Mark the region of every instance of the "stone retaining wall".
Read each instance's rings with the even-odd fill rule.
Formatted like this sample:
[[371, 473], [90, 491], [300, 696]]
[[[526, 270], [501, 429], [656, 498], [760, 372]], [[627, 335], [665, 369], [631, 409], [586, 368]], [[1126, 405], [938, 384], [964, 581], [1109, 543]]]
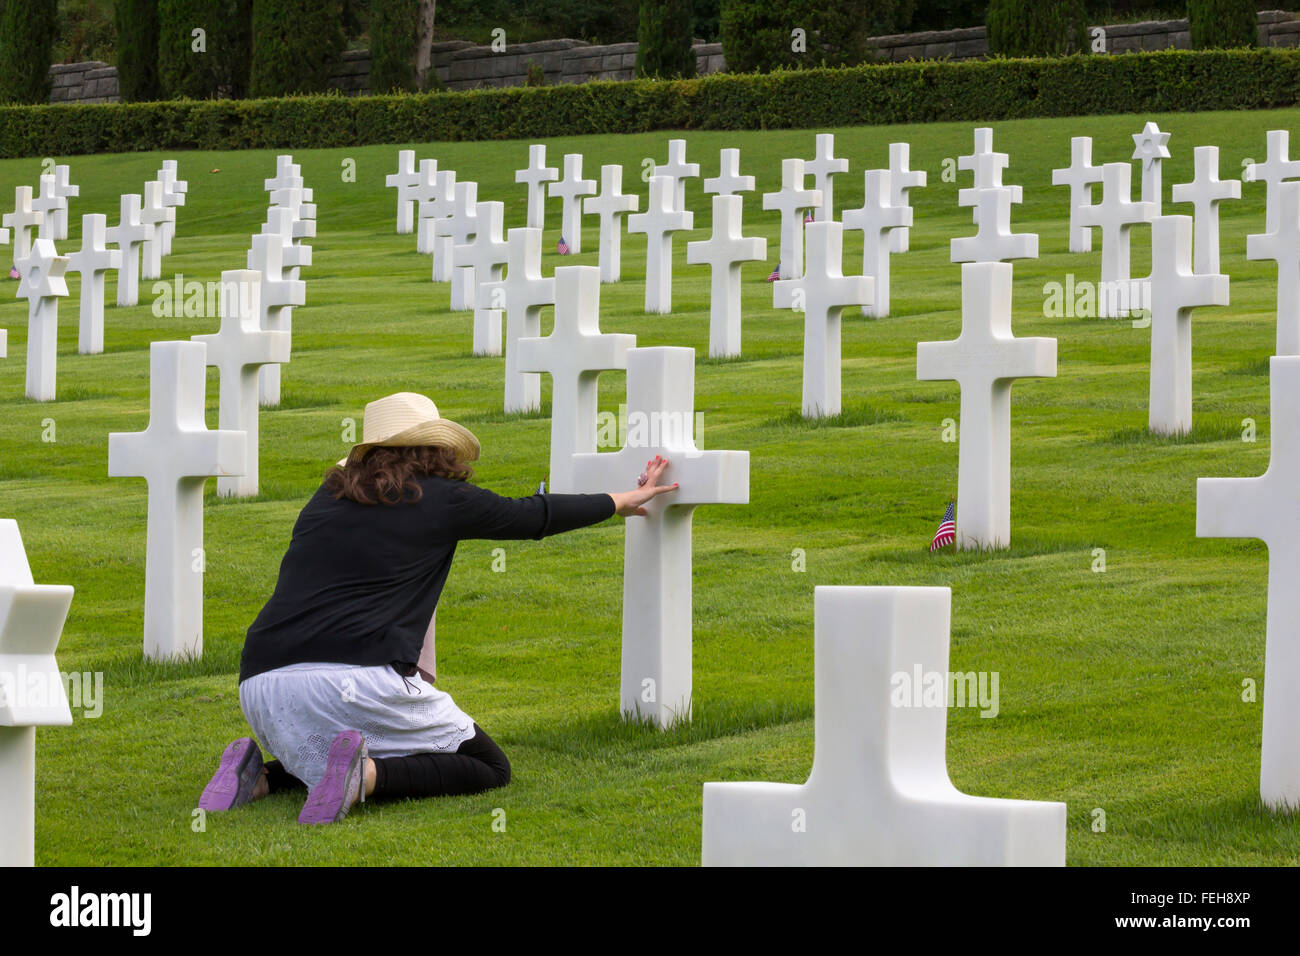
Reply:
[[[579, 40], [563, 39], [508, 45], [502, 52], [461, 41], [442, 42], [433, 46], [434, 69], [446, 89], [455, 90], [526, 85], [531, 70], [540, 69], [543, 84], [582, 83], [597, 80], [622, 81], [633, 79], [637, 48], [636, 42], [595, 46]], [[988, 56], [985, 27], [878, 37], [869, 41], [884, 62], [899, 62], [912, 59], [972, 60]], [[53, 103], [98, 103], [118, 100], [116, 68], [94, 61], [50, 67], [54, 84], [49, 101]], [[1178, 19], [1103, 26], [1106, 53], [1190, 48], [1188, 20]], [[370, 55], [365, 49], [345, 52], [328, 85], [348, 96], [369, 94]], [[1294, 47], [1300, 45], [1300, 16], [1292, 12], [1266, 11], [1259, 13], [1259, 45], [1266, 47]], [[726, 70], [720, 43], [695, 42], [698, 72], [703, 75]]]

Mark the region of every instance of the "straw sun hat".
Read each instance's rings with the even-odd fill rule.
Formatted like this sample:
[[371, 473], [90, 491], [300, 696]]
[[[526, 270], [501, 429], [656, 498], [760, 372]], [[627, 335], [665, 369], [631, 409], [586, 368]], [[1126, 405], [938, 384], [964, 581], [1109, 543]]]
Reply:
[[415, 393], [403, 392], [387, 396], [365, 405], [362, 441], [354, 446], [347, 457], [339, 462], [341, 466], [351, 461], [358, 461], [371, 447], [441, 446], [453, 452], [463, 461], [474, 461], [480, 456], [480, 443], [474, 434], [457, 423], [441, 417], [435, 404], [425, 396]]

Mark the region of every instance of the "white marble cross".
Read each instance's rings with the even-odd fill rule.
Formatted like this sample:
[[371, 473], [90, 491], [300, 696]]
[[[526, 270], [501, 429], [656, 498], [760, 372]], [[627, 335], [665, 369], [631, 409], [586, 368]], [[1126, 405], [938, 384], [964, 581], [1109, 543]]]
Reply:
[[1246, 167], [1243, 175], [1247, 181], [1266, 183], [1266, 215], [1265, 234], [1278, 231], [1281, 195], [1278, 187], [1285, 181], [1300, 178], [1300, 160], [1289, 160], [1289, 130], [1271, 130], [1266, 133], [1267, 157], [1265, 163], [1254, 163]]
[[385, 182], [387, 187], [397, 190], [396, 234], [410, 234], [414, 227], [413, 220], [415, 201], [412, 197], [412, 192], [419, 184], [420, 179], [417, 171], [414, 150], [399, 150], [397, 172], [386, 175]]
[[454, 247], [453, 256], [454, 266], [467, 272], [470, 304], [474, 311], [472, 349], [474, 355], [496, 356], [502, 354], [502, 309], [493, 304], [490, 297], [481, 296], [479, 287], [485, 282], [490, 283], [500, 280], [508, 258], [508, 246], [502, 234], [504, 215], [504, 203], [497, 201], [476, 204], [474, 237], [472, 242]]
[[[265, 234], [252, 236], [251, 247], [246, 256], [246, 267], [259, 275], [257, 302], [259, 317], [258, 326], [264, 330], [290, 333], [292, 328], [292, 307], [305, 305], [305, 282], [287, 277], [284, 273], [283, 245], [279, 236]], [[281, 383], [281, 364], [267, 364], [260, 371], [259, 401], [263, 407], [276, 407], [280, 405]]]
[[835, 214], [833, 195], [833, 180], [836, 175], [847, 173], [849, 166], [847, 159], [834, 157], [834, 135], [829, 133], [816, 134], [816, 152], [813, 160], [805, 161], [805, 173], [814, 177], [814, 190], [821, 194], [823, 200], [814, 210], [814, 221], [834, 220]]
[[552, 396], [549, 489], [557, 494], [575, 492], [574, 454], [596, 452], [598, 381], [600, 371], [627, 368], [627, 355], [635, 345], [635, 335], [602, 333], [599, 329], [600, 282], [598, 268], [589, 266], [562, 266], [555, 269], [555, 303], [553, 332], [547, 337], [522, 337], [515, 342], [518, 354], [516, 368], [522, 372], [546, 372], [552, 376]]
[[836, 222], [813, 222], [807, 226], [808, 259], [806, 272], [797, 279], [775, 281], [773, 291], [775, 308], [788, 308], [804, 312], [804, 343], [802, 413], [805, 418], [833, 417], [841, 412], [841, 330], [843, 309], [850, 305], [867, 305], [872, 302], [874, 281], [869, 277], [842, 275], [843, 224]]
[[245, 466], [241, 474], [217, 477], [217, 494], [223, 497], [250, 497], [259, 494], [259, 425], [258, 380], [260, 367], [290, 362], [291, 338], [290, 332], [265, 330], [259, 326], [261, 274], [250, 270], [229, 270], [222, 273], [219, 299], [220, 325], [218, 333], [192, 336], [192, 341], [206, 345], [205, 364], [219, 368], [219, 428], [245, 435]]
[[1016, 201], [1016, 192], [1020, 187], [1008, 186], [996, 186], [986, 188], [977, 187], [960, 191], [974, 208], [977, 231], [974, 236], [953, 238], [950, 242], [950, 257], [952, 262], [988, 262], [1024, 258], [1038, 258], [1038, 235], [1031, 233], [1011, 233], [1011, 203]]
[[1155, 434], [1177, 435], [1190, 431], [1192, 424], [1192, 369], [1191, 310], [1196, 307], [1229, 304], [1229, 279], [1226, 275], [1194, 273], [1192, 266], [1193, 220], [1185, 216], [1159, 216], [1152, 223], [1152, 269], [1150, 277], [1151, 347], [1149, 429]]
[[[924, 188], [927, 183], [927, 173], [922, 170], [914, 171], [909, 168], [910, 156], [910, 144], [903, 142], [889, 144], [889, 165], [891, 189], [890, 205], [910, 208], [909, 193], [912, 188]], [[910, 228], [901, 228], [894, 231], [891, 236], [892, 252], [908, 252]]]
[[973, 129], [973, 154], [958, 156], [957, 161], [957, 169], [972, 172], [974, 189], [985, 189], [1002, 187], [1002, 171], [1009, 166], [1009, 154], [997, 152], [993, 149], [993, 128], [982, 127]]
[[1016, 338], [1011, 331], [1012, 264], [1003, 262], [975, 262], [962, 264], [962, 326], [959, 338], [948, 342], [918, 342], [917, 375], [919, 380], [956, 380], [961, 390], [956, 537], [958, 550], [1004, 548], [1010, 545], [1010, 395], [1015, 378], [1056, 376], [1056, 340], [1051, 338]]
[[66, 690], [55, 656], [74, 590], [70, 585], [35, 585], [16, 521], [4, 518], [0, 523], [0, 867], [32, 867], [35, 859], [35, 727], [40, 726], [70, 726], [73, 721]]
[[596, 181], [582, 178], [583, 155], [579, 152], [564, 155], [564, 177], [549, 186], [549, 195], [561, 199], [561, 234], [573, 255], [581, 252], [581, 232], [582, 198], [596, 195]]
[[107, 249], [107, 221], [104, 215], [95, 214], [82, 216], [82, 243], [80, 251], [68, 255], [67, 271], [81, 275], [78, 347], [79, 354], [98, 354], [103, 352], [104, 296], [106, 270], [121, 270], [122, 252], [118, 249]]
[[417, 219], [416, 231], [417, 235], [417, 253], [431, 255], [434, 251], [433, 223], [434, 219], [423, 214], [425, 207], [439, 196], [439, 189], [437, 163], [435, 159], [425, 159], [420, 161], [418, 169], [418, 181], [409, 191], [410, 198], [416, 203]]
[[235, 430], [208, 431], [205, 422], [205, 345], [196, 342], [162, 341], [150, 345], [150, 420], [143, 432], [109, 434], [107, 471], [110, 477], [144, 477], [148, 485], [143, 656], [152, 659], [196, 659], [202, 656], [204, 555], [203, 546], [203, 487], [207, 477], [241, 475], [246, 465], [246, 435]]
[[438, 222], [449, 219], [454, 215], [456, 199], [456, 174], [454, 170], [439, 170], [436, 175], [434, 192], [432, 198], [418, 205], [418, 214], [421, 220], [430, 219], [431, 251], [432, 255], [431, 276], [433, 282], [450, 282], [452, 278], [452, 252], [455, 242], [447, 230], [450, 223], [446, 222], [440, 227]]
[[1129, 163], [1104, 163], [1102, 197], [1101, 202], [1079, 209], [1079, 220], [1082, 225], [1098, 227], [1101, 233], [1101, 285], [1097, 297], [1098, 316], [1103, 317], [1121, 317], [1137, 310], [1127, 291], [1130, 284], [1130, 230], [1134, 225], [1150, 222], [1157, 214], [1153, 204], [1145, 201], [1130, 202], [1132, 168]]
[[159, 279], [162, 269], [161, 263], [163, 251], [162, 229], [167, 217], [167, 208], [163, 203], [163, 185], [155, 180], [145, 183], [140, 215], [141, 223], [154, 227], [152, 231], [143, 241], [140, 263], [140, 277], [144, 280]]
[[163, 203], [167, 211], [167, 217], [162, 229], [162, 256], [171, 255], [176, 226], [176, 209], [185, 205], [189, 182], [178, 179], [178, 166], [176, 160], [163, 160], [157, 179], [163, 186]]
[[1295, 586], [1300, 570], [1300, 502], [1295, 491], [1300, 484], [1300, 356], [1275, 356], [1270, 359], [1270, 380], [1272, 444], [1270, 465], [1262, 476], [1249, 478], [1200, 478], [1197, 483], [1196, 533], [1198, 537], [1246, 537], [1265, 541], [1270, 565], [1268, 577], [1260, 790], [1263, 803], [1272, 810], [1289, 811], [1300, 809], [1300, 742], [1295, 729], [1300, 726], [1300, 590]]
[[751, 175], [741, 175], [739, 170], [740, 152], [738, 148], [722, 148], [720, 152], [720, 167], [718, 176], [704, 179], [702, 184], [704, 192], [719, 195], [730, 195], [741, 192], [753, 191], [755, 187], [755, 178]]
[[57, 254], [53, 241], [37, 238], [28, 257], [15, 263], [21, 275], [16, 297], [29, 299], [26, 377], [26, 397], [35, 401], [51, 401], [55, 399], [57, 346], [58, 298], [69, 295], [65, 277], [69, 259]]
[[803, 275], [804, 209], [820, 207], [823, 197], [819, 191], [805, 189], [805, 169], [803, 160], [795, 158], [782, 160], [782, 188], [776, 192], [763, 194], [762, 206], [763, 210], [777, 210], [781, 214], [779, 275], [780, 279], [797, 279]]
[[282, 247], [282, 264], [286, 275], [290, 280], [299, 278], [301, 268], [310, 267], [313, 261], [313, 246], [301, 242], [302, 238], [315, 236], [315, 221], [295, 218], [292, 206], [273, 206], [268, 209], [267, 222], [262, 225], [261, 230], [262, 234], [275, 236], [280, 240]]
[[764, 261], [766, 257], [766, 239], [742, 236], [743, 197], [736, 195], [715, 195], [713, 199], [712, 234], [710, 239], [687, 243], [687, 263], [704, 264], [711, 268], [710, 318], [709, 357], [728, 357], [741, 355], [741, 262]]
[[316, 235], [316, 224], [317, 208], [312, 199], [312, 189], [300, 187], [285, 187], [271, 191], [269, 198], [269, 209], [286, 209], [291, 213], [294, 221], [294, 239], [311, 238]]
[[541, 276], [542, 229], [516, 228], [509, 230], [507, 238], [507, 267], [504, 279], [479, 285], [478, 295], [490, 306], [505, 311], [505, 362], [504, 411], [508, 414], [540, 410], [540, 374], [520, 371], [518, 341], [522, 338], [537, 338], [540, 334], [540, 318], [541, 308], [555, 305], [555, 278]]
[[31, 201], [31, 210], [42, 213], [42, 218], [37, 225], [39, 238], [54, 240], [57, 229], [58, 212], [65, 201], [57, 195], [55, 174], [40, 175], [38, 195]]
[[671, 209], [678, 212], [685, 211], [685, 179], [698, 177], [700, 173], [699, 164], [685, 162], [686, 143], [685, 139], [673, 139], [668, 142], [668, 162], [663, 165], [654, 165], [653, 176], [660, 176], [668, 178], [671, 184], [670, 197], [672, 204]]
[[1160, 131], [1156, 123], [1148, 121], [1140, 133], [1131, 134], [1136, 146], [1132, 158], [1142, 162], [1141, 179], [1141, 201], [1152, 204], [1154, 217], [1162, 214], [1162, 189], [1161, 168], [1163, 159], [1171, 157], [1167, 144], [1170, 134]]
[[4, 214], [2, 221], [5, 228], [13, 227], [13, 260], [27, 257], [30, 253], [33, 237], [32, 230], [40, 227], [45, 217], [44, 212], [33, 208], [32, 190], [30, 186], [17, 186], [15, 190], [15, 207], [12, 212]]
[[559, 169], [546, 166], [546, 146], [542, 144], [534, 144], [529, 146], [529, 162], [528, 167], [515, 171], [515, 183], [526, 183], [528, 188], [527, 211], [527, 227], [532, 228], [544, 229], [545, 205], [545, 184], [559, 179]]
[[891, 205], [890, 170], [867, 170], [864, 175], [864, 204], [856, 209], [843, 211], [841, 217], [845, 231], [854, 230], [863, 232], [863, 275], [873, 278], [872, 302], [863, 308], [863, 313], [878, 318], [888, 316], [890, 309], [890, 273], [891, 235], [898, 230], [908, 228], [914, 219], [911, 207]]
[[125, 194], [120, 197], [119, 224], [107, 230], [106, 241], [118, 246], [121, 253], [121, 263], [118, 270], [116, 304], [120, 307], [137, 306], [141, 251], [144, 242], [152, 237], [155, 226], [141, 221], [141, 198], [139, 194]]
[[647, 516], [626, 518], [625, 537], [620, 708], [625, 715], [663, 729], [692, 718], [692, 513], [701, 504], [747, 504], [749, 500], [749, 453], [742, 451], [698, 451], [694, 438], [694, 349], [662, 347], [633, 349], [627, 356], [627, 437], [623, 450], [606, 454], [584, 453], [573, 456], [577, 491], [591, 493], [626, 486], [645, 470], [647, 462], [660, 454], [670, 462], [662, 480], [681, 487], [646, 504]]
[[51, 238], [57, 241], [66, 240], [68, 235], [69, 198], [79, 197], [79, 186], [70, 183], [70, 167], [66, 165], [56, 165], [54, 175], [54, 192], [59, 201], [58, 205], [52, 210], [53, 220], [53, 233]]
[[282, 154], [277, 156], [276, 169], [276, 175], [272, 178], [264, 180], [264, 191], [271, 192], [286, 188], [303, 188], [303, 182], [299, 164], [294, 163], [292, 155]]
[[1247, 260], [1274, 260], [1277, 264], [1276, 327], [1276, 355], [1300, 355], [1300, 182], [1282, 182], [1277, 185], [1278, 203], [1277, 225], [1274, 230], [1267, 233], [1247, 235]]
[[[814, 676], [815, 680], [814, 761], [806, 784], [710, 782], [703, 785], [702, 862], [704, 866], [1065, 866], [1067, 809], [1065, 803], [970, 796], [954, 788], [948, 773], [946, 728], [949, 686], [951, 591], [948, 587], [819, 587], [815, 588]], [[913, 682], [913, 675], [942, 680], [940, 699], [898, 692]]]
[[1194, 207], [1194, 259], [1196, 272], [1209, 274], [1219, 272], [1219, 203], [1226, 199], [1239, 199], [1241, 195], [1241, 182], [1234, 177], [1226, 181], [1218, 179], [1219, 151], [1217, 146], [1201, 146], [1194, 149], [1194, 177], [1193, 182], [1173, 185], [1171, 191], [1171, 199], [1174, 204], [1189, 203]]
[[1070, 252], [1089, 252], [1092, 248], [1091, 230], [1080, 221], [1079, 210], [1092, 204], [1092, 185], [1102, 182], [1102, 167], [1092, 165], [1092, 138], [1088, 136], [1071, 137], [1071, 161], [1069, 166], [1052, 170], [1052, 185], [1069, 186], [1069, 232], [1068, 247]]
[[621, 190], [623, 169], [620, 164], [601, 166], [601, 190], [599, 195], [583, 200], [583, 210], [586, 214], [599, 216], [599, 265], [602, 283], [617, 283], [621, 277], [621, 238], [624, 215], [639, 210], [639, 196], [635, 194], [623, 194]]
[[450, 283], [450, 310], [455, 311], [472, 311], [474, 290], [471, 286], [471, 270], [454, 265], [454, 248], [458, 245], [465, 245], [474, 237], [477, 226], [477, 183], [472, 181], [454, 183], [454, 199], [452, 213], [448, 218], [436, 220], [434, 226], [435, 246], [441, 238], [446, 241], [446, 246], [436, 247], [434, 265], [436, 279], [439, 255], [444, 254]]
[[672, 181], [667, 176], [651, 176], [646, 212], [627, 215], [627, 229], [630, 234], [645, 233], [647, 241], [644, 310], [648, 313], [667, 313], [671, 312], [673, 271], [672, 245], [675, 232], [693, 230], [693, 212], [673, 206]]

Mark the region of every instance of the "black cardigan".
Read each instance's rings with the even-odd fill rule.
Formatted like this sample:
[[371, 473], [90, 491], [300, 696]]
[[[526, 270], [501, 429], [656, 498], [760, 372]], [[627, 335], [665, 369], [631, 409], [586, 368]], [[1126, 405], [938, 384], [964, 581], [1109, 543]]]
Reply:
[[458, 541], [465, 539], [536, 539], [598, 523], [616, 513], [611, 496], [538, 494], [524, 498], [507, 498], [463, 481], [433, 477], [421, 480], [422, 500], [395, 505], [363, 505], [347, 499], [337, 499], [322, 486], [300, 513], [272, 595], [248, 631], [241, 658], [240, 680], [290, 664], [318, 662], [376, 665], [418, 660], [425, 633], [443, 588]]

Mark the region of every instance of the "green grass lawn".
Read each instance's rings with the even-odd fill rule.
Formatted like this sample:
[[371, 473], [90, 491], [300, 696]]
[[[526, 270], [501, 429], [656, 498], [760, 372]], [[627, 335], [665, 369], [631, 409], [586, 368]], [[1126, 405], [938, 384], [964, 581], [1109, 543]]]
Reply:
[[[769, 263], [745, 265], [743, 359], [707, 361], [709, 271], [687, 264], [679, 234], [672, 316], [642, 314], [644, 238], [625, 237], [622, 284], [602, 287], [602, 329], [637, 334], [639, 345], [694, 346], [703, 448], [750, 450], [751, 504], [699, 508], [694, 521], [694, 725], [662, 734], [623, 724], [617, 712], [622, 574], [621, 521], [541, 542], [506, 542], [506, 572], [491, 571], [493, 541], [463, 544], [439, 609], [439, 683], [507, 750], [516, 775], [509, 788], [474, 797], [369, 805], [337, 827], [299, 828], [296, 799], [281, 795], [192, 829], [190, 813], [223, 745], [246, 732], [235, 681], [243, 633], [270, 593], [293, 522], [367, 401], [398, 389], [424, 392], [480, 436], [485, 451], [475, 480], [504, 494], [530, 495], [547, 471], [549, 420], [502, 416], [503, 359], [470, 357], [471, 314], [448, 312], [448, 286], [429, 282], [429, 260], [393, 228], [396, 146], [294, 152], [318, 203], [318, 232], [280, 409], [262, 412], [260, 497], [207, 503], [205, 656], [191, 665], [141, 662], [146, 497], [143, 480], [106, 477], [108, 432], [142, 430], [148, 418], [148, 343], [216, 330], [216, 318], [155, 318], [147, 282], [137, 309], [107, 309], [104, 355], [76, 355], [77, 279], [63, 308], [56, 403], [24, 401], [25, 300], [0, 304], [10, 355], [0, 365], [0, 497], [21, 528], [37, 581], [77, 587], [58, 657], [63, 670], [104, 672], [104, 715], [38, 733], [37, 860], [44, 864], [697, 864], [702, 782], [716, 780], [804, 781], [813, 757], [813, 588], [817, 585], [951, 585], [953, 601], [951, 669], [1000, 672], [1001, 712], [995, 720], [956, 707], [949, 713], [948, 762], [955, 785], [971, 794], [1067, 802], [1070, 864], [1279, 864], [1300, 862], [1300, 820], [1263, 813], [1258, 798], [1261, 704], [1241, 701], [1244, 678], [1263, 684], [1267, 552], [1260, 542], [1195, 538], [1195, 478], [1262, 474], [1269, 460], [1268, 356], [1274, 351], [1274, 266], [1245, 261], [1245, 234], [1263, 230], [1263, 186], [1222, 207], [1222, 269], [1232, 275], [1232, 306], [1195, 312], [1195, 432], [1182, 442], [1147, 437], [1149, 334], [1125, 321], [1043, 317], [1044, 283], [1098, 278], [1099, 254], [1067, 253], [1067, 190], [1050, 186], [1050, 169], [1068, 163], [1071, 135], [1094, 135], [1094, 162], [1127, 160], [1146, 118], [1172, 133], [1165, 186], [1190, 179], [1194, 145], [1219, 144], [1224, 178], [1264, 152], [1264, 131], [1300, 121], [1294, 111], [1038, 120], [997, 124], [995, 146], [1012, 155], [1005, 181], [1025, 186], [1013, 225], [1040, 234], [1040, 259], [1015, 263], [1015, 332], [1058, 339], [1059, 376], [1019, 383], [1013, 391], [1013, 546], [1002, 553], [928, 556], [926, 546], [956, 485], [957, 445], [941, 441], [942, 420], [958, 416], [957, 383], [916, 381], [916, 342], [958, 335], [961, 271], [948, 260], [948, 239], [974, 231], [942, 164], [971, 149], [971, 124], [836, 129], [836, 150], [853, 164], [834, 189], [840, 210], [861, 204], [863, 169], [886, 166], [888, 142], [906, 139], [932, 185], [912, 193], [916, 214], [910, 253], [893, 257], [893, 316], [879, 321], [848, 315], [843, 336], [844, 419], [816, 425], [800, 421], [802, 316], [774, 310], [766, 275], [777, 259], [777, 219], [748, 194], [745, 232], [769, 237]], [[243, 264], [249, 236], [263, 220], [274, 152], [178, 154], [190, 192], [164, 272], [207, 281]], [[479, 183], [479, 200], [505, 200], [507, 226], [523, 225], [525, 190], [513, 182], [526, 142], [423, 144], [418, 152]], [[143, 188], [161, 154], [73, 157], [72, 252], [84, 212], [117, 214], [118, 194]], [[782, 157], [813, 155], [811, 131], [690, 133], [688, 157], [714, 176], [720, 146], [738, 146], [761, 191], [777, 188]], [[664, 161], [670, 133], [549, 140], [551, 164], [580, 149], [589, 178], [605, 163], [623, 163], [630, 192], [647, 156]], [[550, 203], [545, 266], [596, 262], [596, 220], [589, 218], [582, 256], [558, 258], [559, 203]], [[0, 190], [38, 182], [38, 160], [0, 161]], [[709, 235], [709, 199], [691, 182], [697, 239]], [[602, 410], [623, 401], [623, 373], [601, 377]], [[845, 271], [860, 272], [860, 240], [847, 237]], [[208, 425], [217, 427], [216, 370], [209, 370]], [[1147, 269], [1144, 233], [1135, 240], [1133, 274]], [[1258, 422], [1258, 442], [1239, 439], [1244, 417]], [[1106, 573], [1092, 572], [1095, 548], [1106, 549]], [[806, 551], [807, 572], [792, 571], [793, 549]], [[357, 182], [342, 182], [344, 160], [356, 160]], [[1105, 810], [1106, 832], [1092, 832], [1093, 809]], [[54, 419], [57, 442], [42, 441], [43, 419]]]

